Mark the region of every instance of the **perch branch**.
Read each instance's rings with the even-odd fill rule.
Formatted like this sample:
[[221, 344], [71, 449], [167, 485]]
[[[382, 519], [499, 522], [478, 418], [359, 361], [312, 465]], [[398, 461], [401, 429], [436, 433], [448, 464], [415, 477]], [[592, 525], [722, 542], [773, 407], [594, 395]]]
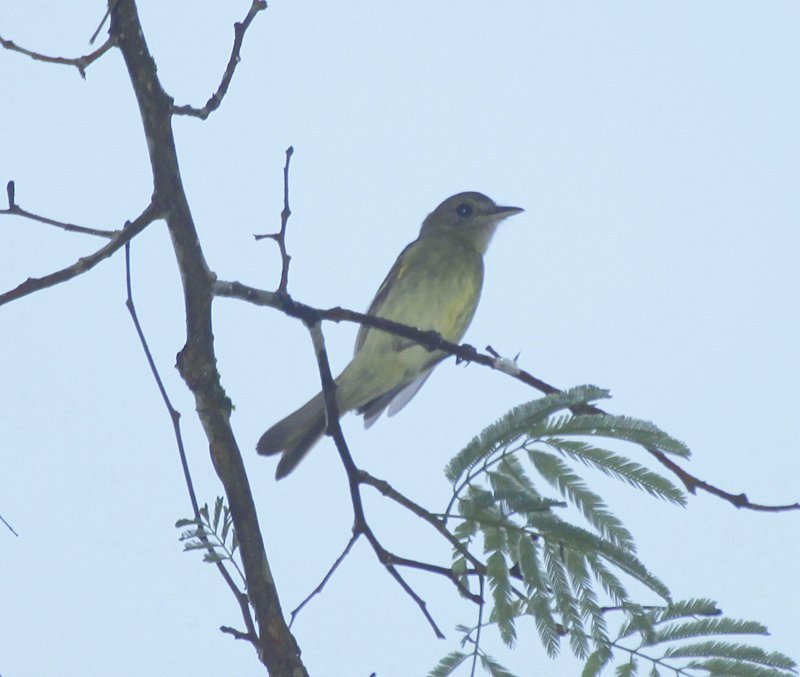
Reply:
[[[381, 318], [338, 307], [327, 309], [319, 309], [295, 301], [287, 295], [261, 290], [236, 282], [217, 280], [214, 286], [214, 293], [219, 296], [235, 298], [257, 305], [275, 308], [288, 315], [305, 321], [326, 320], [336, 322], [346, 321], [383, 330], [412, 340], [429, 350], [439, 350], [455, 356], [459, 360], [477, 363], [503, 372], [545, 394], [560, 393], [559, 389], [515, 366], [512, 361], [479, 351], [469, 344], [456, 344], [445, 340], [436, 332], [422, 330]], [[768, 505], [751, 502], [744, 493], [735, 494], [719, 488], [692, 475], [659, 450], [649, 446], [643, 446], [655, 459], [679, 477], [689, 492], [694, 494], [699, 489], [723, 499], [738, 508], [768, 512], [780, 512], [800, 509], [800, 502], [778, 505]], [[608, 414], [604, 410], [588, 404], [571, 409], [574, 414]]]

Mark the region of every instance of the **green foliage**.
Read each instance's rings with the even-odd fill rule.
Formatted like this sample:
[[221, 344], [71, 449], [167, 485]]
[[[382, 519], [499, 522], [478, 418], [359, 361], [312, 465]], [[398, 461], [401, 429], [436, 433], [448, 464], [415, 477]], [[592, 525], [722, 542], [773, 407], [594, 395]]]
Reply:
[[491, 677], [514, 677], [514, 675], [487, 654], [481, 654], [481, 663], [484, 668]]
[[[758, 647], [737, 642], [702, 638], [721, 635], [767, 635], [767, 629], [759, 623], [722, 617], [721, 612], [712, 601], [703, 599], [682, 601], [665, 607], [653, 607], [640, 614], [638, 623], [623, 623], [617, 636], [610, 644], [617, 650], [650, 662], [652, 666], [651, 675], [659, 673], [658, 666], [677, 674], [695, 675], [701, 674], [758, 677], [783, 677], [796, 674], [796, 664], [792, 659], [778, 652], [767, 652]], [[593, 675], [599, 672], [584, 672], [584, 676]], [[631, 675], [640, 674], [635, 669]], [[683, 660], [691, 657], [699, 660]], [[637, 645], [633, 642], [635, 638], [639, 640]]]
[[[738, 641], [715, 640], [719, 635], [765, 635], [762, 624], [725, 618], [712, 600], [673, 601], [668, 587], [637, 557], [633, 536], [605, 502], [578, 473], [580, 469], [596, 470], [648, 495], [678, 505], [686, 505], [686, 496], [670, 479], [590, 439], [632, 443], [667, 454], [688, 458], [689, 448], [649, 422], [625, 417], [589, 413], [588, 403], [609, 396], [605, 390], [584, 386], [519, 405], [480, 433], [450, 461], [444, 473], [453, 485], [453, 496], [443, 516], [462, 546], [453, 552], [453, 571], [465, 587], [478, 586], [484, 597], [475, 627], [461, 627], [463, 646], [472, 650], [448, 654], [429, 674], [438, 677], [452, 674], [463, 665], [481, 666], [488, 675], [512, 676], [481, 649], [481, 637], [492, 629], [509, 648], [519, 640], [518, 620], [531, 618], [546, 652], [555, 659], [565, 637], [573, 654], [585, 661], [582, 677], [598, 676], [618, 657], [615, 675], [651, 674], [783, 676], [796, 673], [793, 660]], [[629, 596], [625, 579], [639, 583], [657, 604], [644, 607]], [[465, 556], [463, 550], [482, 546], [483, 558]], [[576, 525], [570, 514], [584, 522]]]
[[223, 504], [223, 497], [217, 497], [215, 502], [213, 516], [210, 513], [208, 503], [199, 509], [200, 519], [181, 519], [176, 522], [176, 528], [186, 529], [181, 534], [179, 539], [184, 545], [184, 551], [205, 550], [203, 561], [214, 564], [229, 561], [238, 572], [243, 582], [245, 578], [235, 558], [235, 554], [239, 545], [229, 508]]
[[597, 469], [611, 477], [625, 481], [632, 486], [643, 490], [655, 497], [664, 499], [679, 505], [685, 505], [686, 501], [684, 493], [664, 477], [626, 458], [607, 450], [595, 447], [585, 442], [552, 438], [546, 441], [549, 446], [567, 457]]
[[613, 659], [613, 654], [608, 644], [601, 644], [588, 658], [585, 663], [584, 668], [580, 677], [594, 677], [600, 674], [601, 670]]
[[632, 656], [628, 662], [617, 667], [615, 671], [615, 677], [630, 677], [637, 674], [638, 668], [638, 663]]
[[462, 663], [470, 657], [470, 655], [459, 651], [455, 651], [442, 658], [437, 666], [429, 672], [429, 677], [447, 677], [453, 673]]
[[605, 538], [617, 545], [634, 550], [633, 537], [617, 518], [612, 514], [599, 496], [591, 491], [581, 479], [570, 468], [563, 460], [549, 453], [532, 449], [527, 452], [533, 466], [543, 478], [579, 509], [588, 522]]

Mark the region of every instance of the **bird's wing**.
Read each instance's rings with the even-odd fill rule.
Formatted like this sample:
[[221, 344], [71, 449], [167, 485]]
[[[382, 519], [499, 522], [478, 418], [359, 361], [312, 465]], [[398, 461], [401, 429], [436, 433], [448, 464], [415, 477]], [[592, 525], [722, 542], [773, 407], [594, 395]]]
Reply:
[[387, 414], [389, 416], [393, 416], [405, 407], [409, 403], [424, 384], [432, 372], [432, 368], [421, 374], [414, 380], [401, 389], [389, 404]]
[[[406, 246], [397, 259], [382, 283], [375, 297], [367, 310], [366, 314], [371, 315], [378, 315], [393, 283], [400, 279], [404, 274], [408, 265], [406, 254], [416, 242], [416, 241]], [[363, 347], [367, 334], [371, 328], [365, 325], [361, 325], [356, 339], [354, 352], [356, 353]]]
[[411, 382], [393, 389], [387, 392], [358, 409], [358, 414], [363, 414], [365, 428], [369, 429], [388, 407], [387, 416], [393, 416], [407, 405], [420, 389], [432, 372], [432, 367], [421, 374]]

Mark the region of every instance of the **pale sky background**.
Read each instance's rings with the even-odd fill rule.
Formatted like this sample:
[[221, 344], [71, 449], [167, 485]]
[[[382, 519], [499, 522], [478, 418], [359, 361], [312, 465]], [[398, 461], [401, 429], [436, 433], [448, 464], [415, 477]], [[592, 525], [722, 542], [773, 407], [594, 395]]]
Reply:
[[[276, 230], [281, 205], [283, 150], [293, 144], [290, 292], [301, 302], [365, 309], [389, 267], [429, 211], [451, 193], [475, 189], [527, 211], [504, 224], [489, 250], [483, 300], [466, 341], [520, 357], [521, 366], [561, 388], [590, 383], [611, 389], [610, 411], [651, 419], [694, 449], [690, 472], [764, 504], [800, 500], [797, 422], [800, 409], [800, 234], [800, 5], [796, 2], [332, 2], [274, 0], [252, 25], [229, 96], [210, 120], [176, 119], [182, 174], [209, 264], [219, 276], [271, 289], [277, 286], [280, 260], [272, 242], [253, 242], [252, 233]], [[213, 567], [182, 551], [174, 521], [191, 514], [171, 430], [124, 306], [122, 255], [73, 281], [1, 308], [0, 511], [20, 533], [19, 539], [0, 529], [0, 673], [5, 677], [53, 675], [262, 675], [252, 648], [217, 632], [220, 625], [241, 626], [238, 608]], [[18, 203], [31, 211], [89, 226], [116, 229], [147, 205], [151, 182], [139, 115], [119, 53], [113, 51], [88, 69], [85, 83], [76, 71], [1, 51], [0, 181], [16, 180]], [[277, 312], [223, 299], [215, 303], [215, 334], [224, 387], [236, 406], [233, 421], [253, 485], [271, 563], [287, 614], [314, 587], [348, 539], [352, 519], [344, 475], [331, 442], [325, 440], [288, 480], [275, 484], [273, 460], [257, 457], [253, 445], [263, 430], [318, 390], [318, 375], [306, 329]], [[754, 514], [702, 494], [680, 510], [584, 471], [638, 538], [641, 558], [681, 597], [711, 597], [731, 616], [763, 621], [773, 633], [761, 645], [800, 656], [797, 514]], [[474, 622], [473, 609], [441, 577], [407, 574], [449, 639], [438, 642], [420, 613], [362, 543], [293, 626], [311, 675], [402, 677], [423, 674], [458, 643], [454, 624]], [[497, 372], [445, 363], [403, 413], [365, 432], [356, 417], [345, 418], [345, 432], [358, 463], [436, 511], [444, 507], [450, 492], [441, 470], [454, 451], [509, 408], [538, 395]], [[155, 224], [134, 242], [135, 293], [140, 315], [183, 427], [198, 493], [208, 503], [221, 493], [190, 398], [173, 365], [183, 341], [183, 304], [172, 250], [163, 224]], [[177, 103], [202, 104], [216, 87], [230, 51], [233, 22], [243, 18], [250, 2], [143, 2], [139, 9], [161, 78]], [[81, 55], [104, 10], [103, 2], [1, 2], [0, 35], [30, 48], [65, 56]], [[72, 263], [103, 242], [4, 216], [0, 220], [0, 288]], [[449, 552], [432, 533], [367, 492], [369, 516], [386, 546], [403, 555], [449, 562]], [[547, 660], [532, 625], [521, 625], [516, 652], [489, 645], [497, 658], [521, 675], [576, 675], [575, 660]], [[349, 359], [356, 326], [325, 326], [335, 370]], [[631, 457], [647, 463], [646, 453], [631, 446]]]

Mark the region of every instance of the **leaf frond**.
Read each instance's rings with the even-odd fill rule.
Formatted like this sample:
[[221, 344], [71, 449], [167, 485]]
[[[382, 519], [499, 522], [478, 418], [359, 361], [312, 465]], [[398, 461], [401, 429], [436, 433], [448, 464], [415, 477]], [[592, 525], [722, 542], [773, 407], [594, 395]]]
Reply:
[[589, 522], [601, 535], [617, 545], [625, 547], [635, 552], [635, 544], [631, 534], [617, 517], [611, 513], [604, 501], [581, 480], [563, 460], [550, 453], [529, 449], [528, 455], [533, 465], [546, 481], [556, 488], [575, 505]]
[[768, 631], [765, 625], [758, 622], [727, 618], [705, 618], [679, 623], [670, 624], [665, 628], [656, 630], [655, 644], [713, 635], [741, 634], [752, 635], [767, 635]]
[[468, 654], [458, 651], [454, 651], [443, 657], [435, 667], [428, 673], [428, 677], [448, 677], [468, 658]]
[[700, 669], [708, 671], [709, 675], [723, 677], [792, 677], [797, 673], [791, 672], [791, 673], [773, 668], [754, 665], [731, 659], [719, 658], [713, 658], [703, 661], [692, 661], [686, 666], [695, 669]]
[[691, 454], [688, 447], [682, 442], [671, 436], [649, 421], [625, 416], [616, 416], [605, 414], [588, 414], [586, 415], [563, 415], [549, 418], [528, 430], [529, 437], [542, 438], [563, 435], [579, 435], [617, 439], [641, 445], [654, 447], [666, 453], [671, 453], [687, 459]]
[[742, 662], [748, 662], [785, 670], [792, 670], [797, 666], [792, 659], [779, 652], [767, 652], [758, 647], [728, 642], [710, 640], [704, 642], [668, 648], [664, 656], [673, 657], [714, 657], [735, 659]]
[[445, 476], [454, 485], [460, 477], [498, 448], [509, 444], [523, 435], [533, 426], [542, 421], [555, 412], [608, 397], [608, 391], [594, 386], [580, 386], [571, 389], [539, 398], [513, 408], [494, 423], [488, 426], [463, 448], [456, 455], [445, 468]]
[[548, 438], [546, 443], [564, 455], [593, 467], [609, 476], [623, 481], [636, 488], [641, 489], [653, 496], [663, 499], [681, 506], [685, 506], [687, 501], [685, 493], [667, 478], [625, 457], [608, 450], [600, 448], [585, 442], [576, 440], [566, 440], [558, 438]]
[[481, 654], [480, 658], [482, 667], [493, 677], [514, 677], [516, 676], [499, 663], [493, 658], [487, 654]]

